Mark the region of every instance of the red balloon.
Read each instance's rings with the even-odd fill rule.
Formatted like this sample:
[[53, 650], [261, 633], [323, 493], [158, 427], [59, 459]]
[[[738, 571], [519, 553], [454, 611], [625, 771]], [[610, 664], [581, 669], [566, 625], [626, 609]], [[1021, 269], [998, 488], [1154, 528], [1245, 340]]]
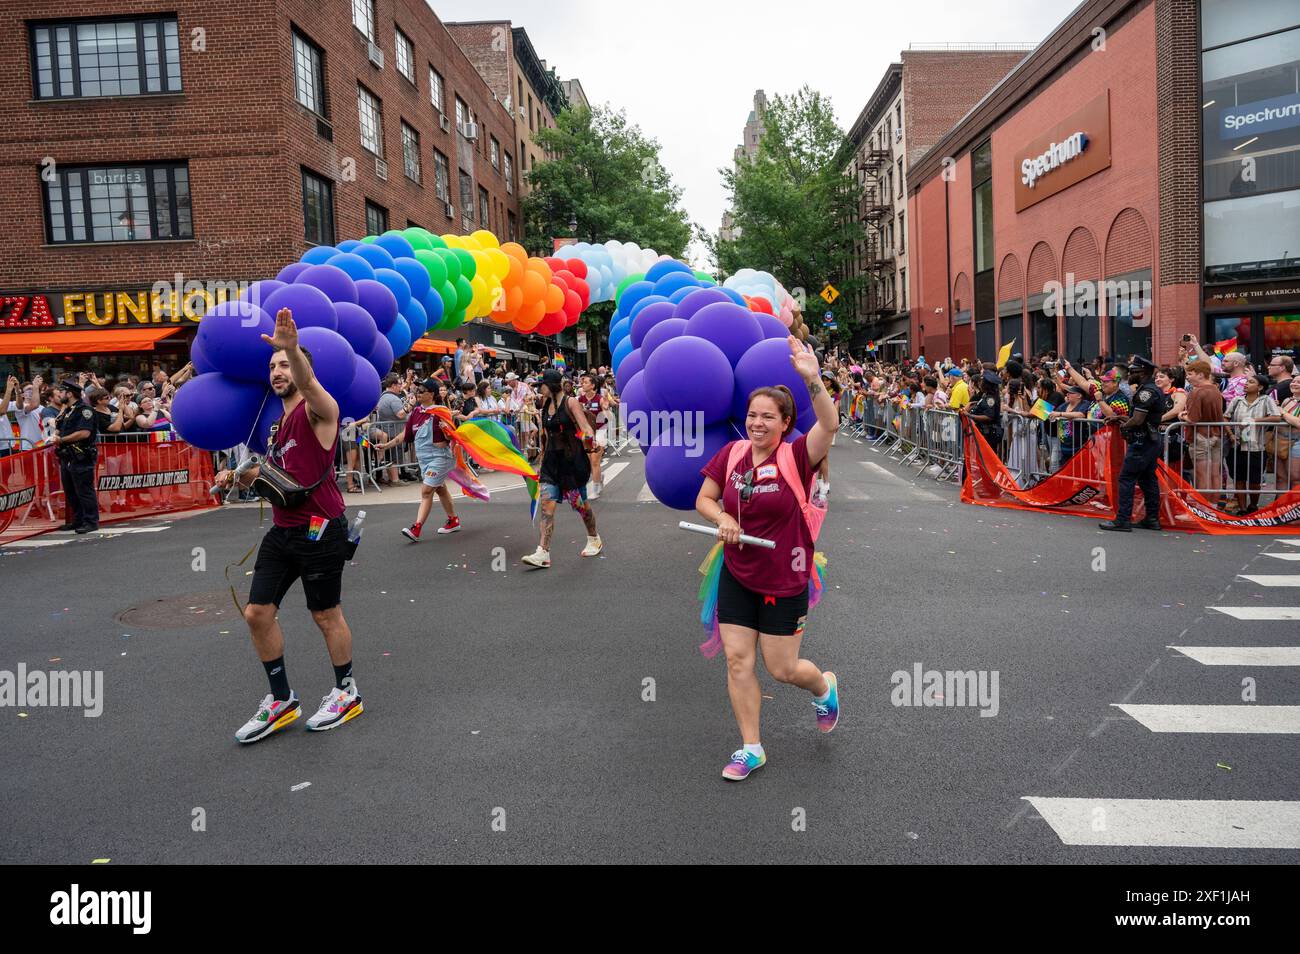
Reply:
[[582, 310], [582, 304], [581, 299], [576, 291], [570, 290], [565, 293], [565, 305], [563, 309], [567, 319], [567, 325], [576, 322]]
[[577, 258], [573, 258], [566, 261], [567, 269], [576, 277], [582, 279], [586, 279], [587, 275], [587, 267], [584, 261]]
[[553, 272], [559, 270], [567, 269], [567, 263], [555, 256], [551, 256], [543, 259], [552, 270]]
[[577, 291], [581, 299], [583, 311], [590, 305], [590, 288], [588, 283], [583, 278], [579, 277], [570, 283], [570, 288]]
[[751, 311], [770, 315], [774, 314], [770, 303], [764, 298], [756, 296], [749, 299], [748, 302]]
[[535, 333], [543, 335], [553, 335], [564, 329], [566, 319], [563, 311], [559, 311], [546, 314], [538, 325], [533, 329]]
[[568, 271], [566, 267], [566, 269], [557, 270], [554, 274], [553, 279], [562, 279], [566, 289], [575, 287], [573, 284], [576, 279], [572, 272]]

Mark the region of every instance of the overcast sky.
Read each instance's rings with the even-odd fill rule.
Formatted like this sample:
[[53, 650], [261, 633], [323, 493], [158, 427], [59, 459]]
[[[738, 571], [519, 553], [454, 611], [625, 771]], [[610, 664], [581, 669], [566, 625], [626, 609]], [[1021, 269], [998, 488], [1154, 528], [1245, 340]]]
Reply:
[[1077, 0], [910, 0], [901, 3], [831, 2], [827, 0], [720, 2], [713, 0], [630, 2], [615, 0], [429, 0], [443, 21], [505, 19], [526, 29], [536, 50], [564, 79], [579, 78], [590, 101], [626, 109], [629, 119], [662, 144], [662, 161], [683, 192], [683, 204], [692, 220], [716, 232], [727, 201], [717, 170], [730, 163], [757, 89], [788, 94], [806, 83], [830, 96], [842, 128], [850, 126], [886, 69], [910, 43], [1040, 41], [1077, 5]]

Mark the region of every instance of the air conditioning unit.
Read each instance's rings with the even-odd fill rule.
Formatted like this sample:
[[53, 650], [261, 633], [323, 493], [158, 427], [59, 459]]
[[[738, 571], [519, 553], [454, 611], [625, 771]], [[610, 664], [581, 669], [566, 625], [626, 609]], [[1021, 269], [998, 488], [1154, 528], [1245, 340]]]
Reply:
[[445, 132], [449, 130], [450, 126], [450, 120], [445, 114], [441, 114], [439, 118], [439, 126], [441, 130]]
[[387, 181], [388, 175], [388, 169], [386, 161], [380, 158], [376, 157], [375, 162], [375, 168], [376, 176], [383, 181]]
[[511, 96], [507, 95], [503, 101], [503, 105], [506, 111], [511, 111], [513, 107], [512, 100]]
[[894, 130], [894, 142], [901, 142], [903, 135], [903, 131], [901, 127]]
[[470, 141], [474, 141], [478, 139], [478, 124], [472, 122], [465, 125], [464, 134], [466, 139]]
[[368, 57], [370, 62], [380, 69], [384, 68], [384, 52], [375, 42], [368, 42]]
[[444, 204], [444, 209], [446, 216], [450, 219], [455, 219], [455, 211], [454, 207], [449, 201]]

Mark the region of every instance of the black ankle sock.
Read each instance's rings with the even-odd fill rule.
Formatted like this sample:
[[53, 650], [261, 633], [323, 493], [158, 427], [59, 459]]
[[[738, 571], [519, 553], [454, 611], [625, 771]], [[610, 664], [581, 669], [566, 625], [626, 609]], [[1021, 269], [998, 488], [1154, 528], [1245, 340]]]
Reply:
[[274, 660], [263, 663], [270, 685], [271, 693], [274, 699], [278, 701], [289, 700], [291, 692], [287, 677], [286, 669], [283, 655]]
[[352, 676], [352, 661], [349, 661], [341, 665], [334, 665], [334, 669], [336, 677], [336, 688], [342, 689], [347, 688], [344, 684], [346, 679], [350, 684]]

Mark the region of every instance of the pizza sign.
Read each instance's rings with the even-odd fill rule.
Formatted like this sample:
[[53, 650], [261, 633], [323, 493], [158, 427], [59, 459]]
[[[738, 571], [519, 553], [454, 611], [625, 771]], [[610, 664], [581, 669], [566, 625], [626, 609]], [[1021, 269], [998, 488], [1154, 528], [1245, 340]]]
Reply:
[[0, 329], [46, 328], [56, 327], [56, 322], [45, 295], [9, 295], [0, 297]]

